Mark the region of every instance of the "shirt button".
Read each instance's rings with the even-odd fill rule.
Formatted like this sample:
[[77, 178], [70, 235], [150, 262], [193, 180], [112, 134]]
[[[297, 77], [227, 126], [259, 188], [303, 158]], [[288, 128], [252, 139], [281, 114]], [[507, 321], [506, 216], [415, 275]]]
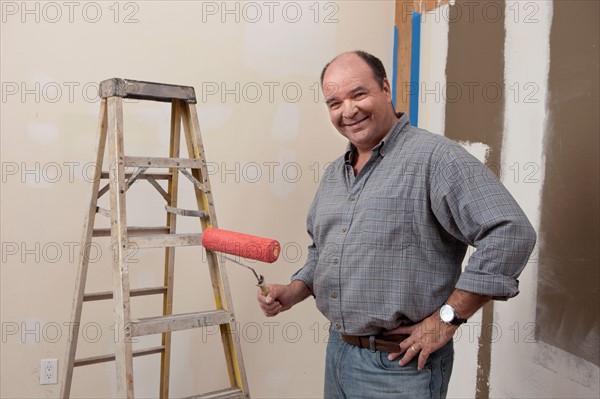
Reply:
[[354, 202], [356, 200], [356, 196], [355, 195], [351, 195], [353, 196], [350, 196], [349, 200], [351, 201], [349, 202]]
[[336, 265], [339, 263], [339, 259], [338, 258], [334, 258], [332, 262], [335, 266]]
[[331, 295], [331, 297], [335, 299], [336, 298], [338, 297], [338, 293], [337, 292], [333, 292]]
[[342, 233], [346, 233], [347, 232], [347, 228], [346, 227], [342, 227], [341, 231]]
[[339, 330], [341, 329], [341, 325], [338, 323], [336, 323], [335, 326], [336, 329]]

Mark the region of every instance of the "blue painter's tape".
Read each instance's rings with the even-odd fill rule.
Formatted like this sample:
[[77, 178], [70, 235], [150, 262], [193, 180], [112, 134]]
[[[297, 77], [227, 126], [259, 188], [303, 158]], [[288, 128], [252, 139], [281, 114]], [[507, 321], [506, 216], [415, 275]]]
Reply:
[[415, 12], [413, 10], [412, 17], [412, 35], [411, 58], [411, 68], [410, 95], [409, 99], [410, 103], [410, 120], [412, 125], [417, 126], [418, 124], [419, 98], [419, 80], [420, 56], [421, 22], [421, 13]]
[[398, 44], [398, 30], [397, 26], [394, 26], [393, 54], [392, 78], [391, 86], [392, 94], [392, 103], [395, 110], [396, 108], [396, 93], [397, 71], [397, 66]]

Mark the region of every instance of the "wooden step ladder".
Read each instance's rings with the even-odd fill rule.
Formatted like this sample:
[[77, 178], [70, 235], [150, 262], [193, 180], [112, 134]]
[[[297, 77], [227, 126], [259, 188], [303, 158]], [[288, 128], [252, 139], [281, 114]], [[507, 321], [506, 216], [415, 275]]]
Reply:
[[[69, 338], [63, 370], [62, 398], [69, 398], [74, 368], [114, 360], [116, 364], [116, 381], [118, 397], [134, 398], [133, 357], [161, 353], [160, 397], [168, 399], [171, 349], [171, 331], [219, 325], [230, 381], [230, 388], [194, 396], [194, 398], [250, 398], [239, 340], [234, 338], [235, 321], [227, 275], [224, 266], [220, 265], [214, 252], [206, 251], [216, 306], [216, 310], [172, 315], [175, 247], [201, 245], [201, 234], [176, 234], [177, 215], [200, 217], [201, 228], [218, 227], [195, 105], [196, 99], [193, 87], [128, 80], [115, 78], [100, 82], [101, 107], [98, 126], [96, 164], [97, 172], [101, 171], [107, 143], [109, 172], [98, 173], [93, 183], [82, 234]], [[125, 156], [124, 151], [123, 98], [171, 102], [170, 150], [168, 158]], [[113, 299], [114, 320], [119, 330], [119, 338], [115, 343], [114, 354], [76, 359], [76, 353], [83, 302]], [[157, 227], [128, 227], [126, 220], [126, 191], [138, 180], [147, 180], [166, 201], [166, 225]], [[163, 286], [130, 290], [127, 251], [144, 248], [165, 248], [165, 270]], [[85, 289], [92, 237], [110, 236], [114, 252], [112, 273], [113, 277], [113, 292], [85, 293]], [[161, 316], [141, 319], [131, 319], [130, 296], [161, 295], [163, 299], [163, 311]], [[193, 183], [198, 210], [177, 209], [179, 178], [180, 174]], [[161, 346], [132, 351], [132, 337], [162, 333]], [[179, 158], [180, 134], [182, 123], [190, 158]], [[97, 213], [110, 218], [111, 228], [93, 228]], [[107, 191], [110, 195], [110, 210], [98, 207], [98, 199]], [[149, 168], [167, 168], [167, 173], [150, 173]], [[157, 180], [166, 180], [168, 187], [166, 191]], [[134, 171], [126, 173], [125, 167], [129, 168], [135, 164]], [[109, 181], [100, 189], [102, 180]]]

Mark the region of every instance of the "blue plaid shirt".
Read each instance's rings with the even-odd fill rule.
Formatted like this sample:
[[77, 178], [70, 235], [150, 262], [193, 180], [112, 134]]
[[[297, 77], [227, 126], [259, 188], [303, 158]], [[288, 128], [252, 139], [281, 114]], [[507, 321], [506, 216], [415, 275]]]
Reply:
[[[326, 170], [307, 216], [307, 230], [313, 241], [305, 264], [291, 279], [304, 281], [315, 297], [318, 308], [339, 332], [354, 335], [377, 334], [404, 324], [411, 324], [421, 321], [439, 308], [455, 288], [500, 299], [507, 299], [518, 294], [518, 277], [526, 264], [536, 241], [535, 231], [519, 206], [507, 190], [485, 166], [455, 142], [410, 125], [407, 115], [401, 115], [396, 125], [372, 151], [370, 159], [356, 177], [352, 168], [352, 146]], [[469, 244], [476, 248], [462, 274], [461, 266]]]

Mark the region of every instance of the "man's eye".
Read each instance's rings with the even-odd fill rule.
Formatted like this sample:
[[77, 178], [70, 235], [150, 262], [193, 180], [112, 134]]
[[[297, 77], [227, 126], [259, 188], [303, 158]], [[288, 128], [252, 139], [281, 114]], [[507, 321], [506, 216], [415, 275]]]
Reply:
[[356, 99], [360, 99], [365, 97], [366, 95], [367, 94], [363, 92], [359, 92], [355, 94], [354, 98]]
[[339, 103], [337, 102], [333, 102], [328, 104], [330, 110], [331, 109], [335, 109], [339, 107]]

